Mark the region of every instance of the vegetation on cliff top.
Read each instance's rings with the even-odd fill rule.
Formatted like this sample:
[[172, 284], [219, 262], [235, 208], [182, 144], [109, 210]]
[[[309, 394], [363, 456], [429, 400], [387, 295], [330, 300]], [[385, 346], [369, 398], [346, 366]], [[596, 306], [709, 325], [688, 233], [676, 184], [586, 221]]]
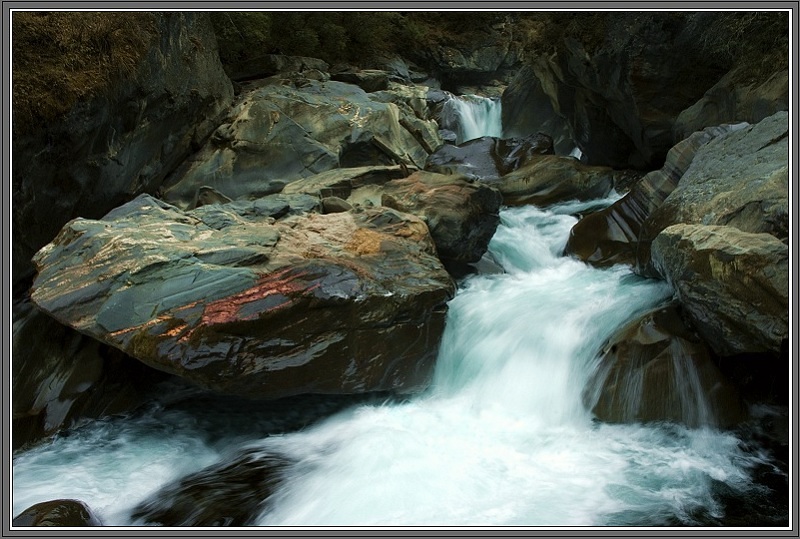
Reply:
[[76, 101], [92, 97], [103, 91], [115, 80], [133, 72], [147, 51], [151, 40], [156, 35], [152, 14], [124, 12], [15, 12], [12, 19], [12, 84], [13, 124], [15, 133], [28, 131], [37, 124], [49, 121], [69, 111]]

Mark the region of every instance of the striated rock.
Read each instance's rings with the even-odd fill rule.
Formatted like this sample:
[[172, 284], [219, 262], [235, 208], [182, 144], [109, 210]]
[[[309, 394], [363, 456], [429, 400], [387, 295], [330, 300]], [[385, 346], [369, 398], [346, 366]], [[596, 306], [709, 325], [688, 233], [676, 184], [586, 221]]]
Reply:
[[444, 175], [423, 171], [405, 171], [400, 167], [362, 167], [351, 169], [338, 169], [293, 182], [287, 186], [284, 193], [304, 193], [324, 197], [323, 202], [332, 197], [343, 199], [347, 204], [366, 207], [383, 206], [414, 215], [422, 219], [428, 227], [439, 257], [444, 262], [472, 263], [478, 261], [485, 252], [499, 222], [499, 209], [503, 198], [494, 188], [456, 176]]
[[78, 500], [55, 500], [38, 503], [28, 508], [13, 519], [12, 525], [21, 527], [38, 526], [78, 527], [103, 526], [100, 521], [86, 504]]
[[14, 305], [12, 372], [13, 407], [12, 418], [13, 450], [36, 443], [48, 436], [67, 428], [77, 427], [93, 419], [133, 410], [151, 397], [153, 385], [167, 377], [164, 373], [150, 368], [112, 348], [62, 325], [33, 307], [29, 301], [22, 301]]
[[554, 151], [557, 155], [568, 155], [575, 146], [570, 133], [568, 122], [554, 110], [550, 97], [546, 94], [532, 66], [524, 66], [515, 76], [502, 94], [502, 114], [503, 138], [526, 137], [536, 133], [545, 133], [553, 139]]
[[394, 104], [377, 101], [357, 86], [335, 81], [325, 82], [307, 81], [304, 87], [267, 84], [242, 93], [225, 121], [213, 135], [207, 144], [172, 176], [163, 194], [164, 200], [186, 208], [200, 185], [207, 185], [233, 199], [244, 197], [257, 197], [281, 191], [288, 182], [340, 167], [405, 163], [420, 166], [424, 163], [431, 148], [419, 142], [418, 137], [424, 138], [423, 121]]
[[233, 89], [220, 64], [215, 37], [206, 13], [154, 13], [156, 35], [143, 61], [106, 92], [76, 104], [65, 117], [24, 135], [15, 136], [13, 148], [13, 224], [15, 232], [13, 247], [13, 272], [15, 282], [34, 270], [30, 260], [34, 253], [52, 239], [66, 222], [75, 217], [99, 218], [113, 208], [142, 192], [155, 192], [167, 176], [216, 129], [233, 96]]
[[677, 142], [693, 132], [710, 126], [728, 123], [746, 122], [755, 124], [777, 112], [789, 110], [789, 78], [787, 70], [777, 72], [764, 80], [753, 80], [744, 76], [742, 67], [732, 70], [724, 76], [712, 87], [696, 103], [679, 114], [673, 126], [673, 140]]
[[427, 384], [443, 328], [447, 301], [454, 295], [454, 284], [437, 257], [425, 223], [413, 216], [385, 208], [330, 214], [289, 215], [277, 221], [269, 215], [242, 212], [236, 204], [206, 206], [187, 212], [145, 195], [111, 212], [102, 221], [75, 219], [34, 258], [39, 270], [30, 298], [42, 309], [61, 322], [121, 350], [155, 368], [184, 377], [202, 387], [237, 395], [270, 398], [303, 393], [355, 393], [384, 390], [411, 392]]
[[789, 172], [788, 112], [781, 111], [753, 125], [714, 140], [699, 149], [677, 186], [656, 210], [643, 223], [641, 233], [640, 266], [647, 266], [649, 242], [661, 231], [671, 224], [684, 223], [731, 226], [746, 232], [770, 234], [788, 243], [789, 231]]
[[615, 186], [616, 172], [609, 168], [583, 165], [573, 158], [553, 155], [544, 155], [533, 159], [524, 166], [505, 175], [499, 179], [488, 183], [499, 189], [503, 196], [504, 204], [511, 205], [534, 204], [543, 206], [566, 200], [587, 200], [606, 197]]
[[624, 197], [607, 208], [583, 218], [573, 228], [565, 248], [565, 253], [597, 266], [608, 266], [619, 263], [635, 264], [640, 257], [640, 238], [643, 225], [650, 216], [666, 199], [675, 188], [694, 158], [699, 148], [713, 139], [743, 126], [721, 126], [705, 129], [692, 135], [672, 148], [663, 167], [659, 170], [649, 173], [636, 183]]
[[532, 161], [536, 156], [553, 154], [552, 138], [538, 132], [536, 135], [520, 139], [502, 139], [488, 136], [468, 141], [457, 146], [446, 144], [428, 157], [424, 170], [445, 174], [456, 175], [483, 181], [496, 180]]
[[652, 243], [653, 266], [675, 289], [686, 315], [698, 332], [719, 356], [758, 352], [779, 353], [789, 335], [789, 281], [788, 246], [772, 235], [747, 233], [731, 226], [677, 224], [664, 229]]
[[731, 428], [746, 418], [744, 406], [736, 390], [715, 365], [709, 349], [682, 321], [679, 307], [675, 302], [645, 313], [616, 332], [604, 345], [596, 372], [584, 391], [584, 401], [601, 421], [616, 423], [666, 421], [682, 423], [690, 427], [707, 426]]
[[250, 526], [263, 510], [264, 503], [280, 483], [283, 470], [290, 464], [280, 457], [268, 454], [251, 447], [234, 456], [228, 461], [212, 466], [183, 478], [161, 489], [149, 500], [136, 507], [131, 515], [133, 519], [149, 525], [172, 526]]

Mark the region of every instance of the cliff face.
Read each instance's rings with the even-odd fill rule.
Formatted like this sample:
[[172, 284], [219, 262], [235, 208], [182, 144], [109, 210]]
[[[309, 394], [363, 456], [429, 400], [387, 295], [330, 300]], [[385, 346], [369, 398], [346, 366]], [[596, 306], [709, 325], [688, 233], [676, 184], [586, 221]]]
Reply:
[[[545, 129], [556, 139], [562, 136], [564, 120], [575, 144], [581, 150], [587, 163], [648, 171], [663, 165], [668, 149], [694, 131], [725, 122], [757, 122], [778, 111], [788, 109], [788, 78], [785, 73], [788, 49], [788, 15], [779, 13], [705, 13], [663, 13], [577, 14], [559, 22], [565, 26], [560, 33], [552, 30], [552, 20], [548, 31], [542, 31], [536, 48], [526, 51], [529, 68], [520, 72], [503, 97], [505, 130], [518, 136], [532, 130]], [[525, 113], [535, 109], [537, 118]]]
[[[149, 25], [144, 54], [119, 77], [90, 95], [74, 101], [65, 114], [40, 125], [25, 125], [29, 120], [17, 114], [13, 147], [13, 224], [15, 235], [13, 250], [13, 281], [18, 282], [32, 271], [31, 256], [53, 238], [63, 224], [75, 217], [98, 217], [140, 193], [155, 191], [164, 177], [189, 155], [216, 127], [219, 118], [233, 98], [232, 84], [223, 71], [218, 57], [216, 41], [207, 15], [199, 13], [166, 13], [154, 15]], [[117, 33], [126, 26], [120, 23]]]

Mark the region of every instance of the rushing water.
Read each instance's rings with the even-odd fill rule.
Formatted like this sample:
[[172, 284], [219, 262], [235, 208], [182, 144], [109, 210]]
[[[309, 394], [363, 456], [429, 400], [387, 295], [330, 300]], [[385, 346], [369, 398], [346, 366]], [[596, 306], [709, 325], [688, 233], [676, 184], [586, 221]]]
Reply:
[[501, 112], [501, 100], [472, 95], [456, 97], [448, 100], [444, 105], [442, 115], [446, 124], [456, 126], [457, 144], [485, 136], [502, 137]]
[[[664, 283], [637, 278], [623, 265], [601, 271], [560, 255], [576, 212], [586, 207], [575, 203], [545, 210], [529, 207], [503, 210], [501, 224], [490, 245], [490, 254], [506, 273], [472, 276], [463, 281], [451, 304], [434, 380], [429, 392], [404, 401], [329, 402], [311, 397], [273, 405], [184, 399], [182, 405], [156, 405], [138, 416], [100, 421], [15, 457], [13, 464], [14, 515], [38, 501], [73, 497], [87, 502], [106, 525], [131, 525], [133, 508], [179, 477], [230, 458], [233, 452], [244, 447], [292, 462], [253, 524], [270, 526], [608, 526], [721, 525], [727, 521], [725, 499], [747, 500], [770, 494], [753, 480], [753, 469], [771, 465], [764, 450], [748, 450], [735, 434], [707, 428], [691, 429], [671, 424], [612, 425], [595, 422], [580, 395], [595, 366], [596, 351], [612, 331], [641, 311], [657, 305], [672, 294]], [[768, 520], [789, 518], [778, 509], [778, 515], [758, 516]]]

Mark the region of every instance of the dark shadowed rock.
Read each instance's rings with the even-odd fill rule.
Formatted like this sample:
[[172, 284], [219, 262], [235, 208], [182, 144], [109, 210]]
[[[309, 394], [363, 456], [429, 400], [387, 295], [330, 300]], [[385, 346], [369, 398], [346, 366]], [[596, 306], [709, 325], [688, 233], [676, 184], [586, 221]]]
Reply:
[[269, 497], [280, 483], [283, 471], [290, 463], [280, 457], [267, 454], [257, 449], [247, 449], [225, 461], [187, 476], [161, 489], [148, 500], [136, 507], [131, 515], [133, 519], [148, 525], [173, 526], [251, 526], [266, 504]]
[[265, 54], [265, 55], [250, 57], [242, 61], [226, 63], [225, 70], [233, 81], [242, 81], [284, 74], [302, 74], [313, 70], [323, 73], [328, 73], [329, 65], [321, 59], [299, 56], [291, 56], [276, 54]]
[[425, 165], [426, 170], [443, 174], [451, 174], [484, 181], [495, 180], [525, 165], [538, 156], [553, 154], [552, 138], [540, 133], [528, 137], [519, 139], [502, 139], [494, 137], [483, 137], [466, 142], [457, 146], [444, 145], [429, 157]]
[[714, 226], [679, 224], [668, 227], [657, 236], [652, 245], [653, 266], [675, 289], [687, 317], [700, 334], [718, 355], [727, 356], [744, 353], [764, 352], [779, 353], [789, 335], [789, 281], [788, 246], [772, 235], [747, 233], [731, 226]]
[[705, 93], [698, 102], [681, 112], [676, 119], [673, 128], [673, 139], [677, 142], [694, 132], [709, 126], [731, 123], [745, 122], [755, 124], [779, 111], [789, 111], [789, 81], [788, 70], [780, 71], [765, 79], [753, 79], [742, 74], [743, 69], [739, 68], [731, 71]]
[[168, 376], [114, 349], [63, 325], [33, 307], [29, 301], [21, 301], [14, 305], [12, 372], [13, 407], [12, 420], [12, 446], [15, 450], [40, 440], [64, 429], [78, 426], [92, 419], [131, 411], [151, 398], [153, 385]]
[[553, 139], [554, 150], [557, 155], [567, 155], [576, 147], [570, 134], [568, 122], [554, 110], [551, 99], [544, 91], [541, 84], [534, 71], [530, 66], [525, 66], [516, 75], [502, 94], [502, 114], [503, 138], [510, 138], [526, 137], [536, 133], [545, 133]]
[[707, 426], [729, 428], [746, 419], [745, 409], [734, 387], [716, 367], [709, 349], [683, 322], [678, 304], [673, 303], [647, 312], [616, 332], [603, 347], [596, 372], [584, 391], [584, 400], [600, 420], [615, 423], [663, 421], [680, 422], [690, 427]]
[[672, 130], [675, 120], [682, 111], [699, 100], [730, 68], [704, 53], [698, 46], [710, 20], [703, 24], [701, 18], [711, 19], [714, 14], [686, 15], [671, 13], [623, 14], [585, 14], [585, 34], [596, 37], [595, 42], [568, 37], [555, 44], [555, 53], [538, 55], [531, 63], [534, 73], [557, 114], [567, 119], [573, 139], [585, 156], [587, 164], [648, 170], [661, 166], [668, 151], [674, 144]]
[[78, 500], [53, 500], [36, 504], [28, 508], [13, 519], [12, 525], [22, 527], [46, 526], [71, 527], [103, 526], [100, 521], [86, 504]]
[[167, 176], [216, 129], [233, 96], [231, 82], [222, 70], [213, 30], [206, 13], [156, 13], [156, 36], [143, 61], [106, 93], [78, 103], [63, 119], [51, 122], [28, 135], [15, 137], [13, 149], [13, 225], [16, 233], [13, 248], [13, 270], [15, 280], [34, 270], [30, 260], [34, 253], [52, 239], [66, 222], [75, 217], [98, 218], [113, 208], [143, 192], [155, 192]]
[[454, 292], [453, 282], [439, 261], [425, 222], [385, 207], [345, 213], [289, 215], [277, 221], [273, 217], [239, 212], [236, 203], [204, 206], [189, 213], [144, 195], [97, 221], [78, 219], [68, 224], [54, 241], [35, 256], [39, 273], [32, 289], [32, 300], [57, 320], [120, 349], [151, 366], [186, 378], [205, 388], [246, 396], [269, 398], [302, 393], [354, 393], [385, 390], [408, 392], [422, 388], [428, 381], [443, 327], [446, 304]]

